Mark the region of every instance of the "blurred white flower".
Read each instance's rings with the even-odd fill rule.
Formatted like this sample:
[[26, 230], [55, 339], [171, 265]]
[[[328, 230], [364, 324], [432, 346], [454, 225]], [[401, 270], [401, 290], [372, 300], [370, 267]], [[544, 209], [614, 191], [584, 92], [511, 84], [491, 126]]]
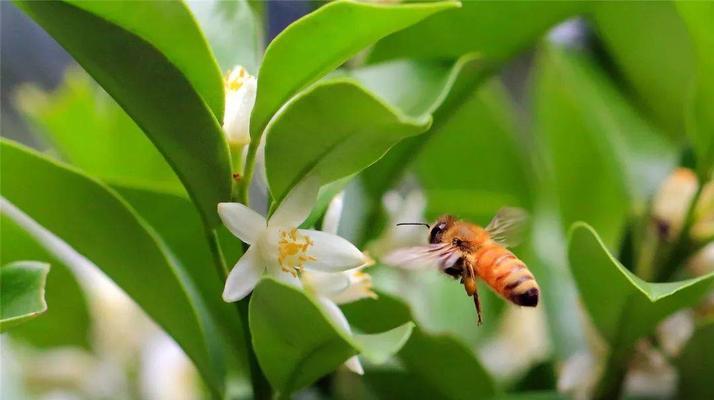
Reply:
[[232, 233], [250, 246], [231, 271], [227, 279], [222, 298], [228, 302], [240, 300], [252, 291], [265, 271], [280, 280], [299, 287], [298, 273], [306, 269], [329, 272], [339, 272], [369, 264], [373, 261], [348, 241], [336, 235], [319, 231], [296, 228], [309, 216], [319, 189], [319, 180], [315, 177], [308, 177], [294, 187], [268, 221], [262, 216], [241, 203], [219, 203], [218, 212], [223, 222]]
[[714, 272], [714, 243], [709, 243], [698, 251], [688, 259], [687, 266], [694, 275], [698, 276], [702, 276], [712, 272]]
[[226, 95], [225, 100], [225, 108], [223, 124], [223, 128], [232, 147], [239, 147], [247, 144], [251, 141], [249, 129], [250, 123], [250, 116], [255, 102], [257, 89], [257, 82], [256, 78], [252, 76], [241, 66], [237, 66], [228, 73], [224, 81]]
[[652, 215], [656, 224], [661, 237], [666, 240], [671, 241], [678, 237], [683, 227], [690, 206], [694, 196], [698, 188], [698, 184], [696, 176], [691, 170], [684, 168], [678, 168], [664, 181], [654, 198], [653, 205]]
[[404, 197], [393, 190], [385, 194], [382, 200], [383, 205], [388, 215], [387, 225], [378, 239], [369, 244], [369, 252], [377, 257], [381, 257], [393, 250], [399, 248], [407, 247], [419, 244], [423, 244], [428, 236], [423, 227], [399, 227], [395, 225], [400, 222], [419, 222], [423, 220], [426, 201], [420, 190], [412, 190]]
[[[352, 302], [366, 298], [377, 298], [376, 294], [372, 290], [372, 281], [370, 275], [363, 271], [363, 268], [357, 268], [343, 272], [337, 272], [303, 271], [301, 276], [304, 287], [315, 295], [325, 311], [335, 324], [351, 335], [351, 330], [348, 322], [338, 305]], [[327, 233], [336, 234], [343, 203], [342, 192], [331, 201], [323, 220], [323, 230]], [[353, 356], [345, 362], [345, 366], [352, 371], [361, 375], [364, 371], [357, 356]]]
[[140, 387], [144, 400], [188, 400], [201, 398], [198, 373], [191, 362], [178, 345], [163, 332], [158, 332], [155, 336], [145, 344], [142, 356], [140, 371]]
[[590, 398], [600, 373], [600, 369], [597, 364], [595, 359], [591, 353], [587, 351], [583, 351], [570, 356], [563, 364], [560, 368], [557, 384], [558, 392], [569, 395], [569, 397], [577, 400]]
[[641, 340], [636, 347], [636, 353], [630, 364], [630, 368], [627, 374], [624, 385], [625, 396], [628, 397], [662, 399], [672, 399], [676, 389], [677, 377], [675, 369], [669, 364], [664, 356], [658, 351], [646, 340]]
[[667, 318], [658, 325], [656, 329], [656, 337], [661, 348], [669, 357], [677, 357], [694, 332], [695, 324], [692, 311], [688, 310], [683, 310], [672, 315]]

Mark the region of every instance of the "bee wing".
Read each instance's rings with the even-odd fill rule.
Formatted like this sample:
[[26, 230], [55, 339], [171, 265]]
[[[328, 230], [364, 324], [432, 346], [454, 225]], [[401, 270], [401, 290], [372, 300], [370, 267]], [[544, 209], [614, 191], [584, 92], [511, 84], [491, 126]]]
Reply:
[[526, 229], [528, 219], [528, 215], [526, 211], [520, 208], [510, 207], [504, 207], [498, 211], [496, 215], [485, 228], [492, 240], [505, 247], [512, 247], [517, 245], [522, 242]]
[[426, 268], [435, 266], [442, 270], [448, 269], [456, 263], [461, 256], [460, 252], [457, 247], [447, 244], [431, 244], [429, 245], [417, 246], [398, 249], [393, 251], [382, 257], [381, 261], [385, 264], [410, 269], [415, 269]]

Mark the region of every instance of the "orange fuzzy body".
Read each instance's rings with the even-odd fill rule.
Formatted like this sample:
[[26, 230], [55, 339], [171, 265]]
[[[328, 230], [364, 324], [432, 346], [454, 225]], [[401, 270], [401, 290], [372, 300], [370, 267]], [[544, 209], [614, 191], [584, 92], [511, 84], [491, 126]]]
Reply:
[[500, 295], [516, 304], [524, 306], [537, 306], [540, 289], [532, 274], [523, 262], [512, 253], [504, 247], [489, 239], [479, 244], [476, 251], [472, 253], [472, 263], [475, 267], [477, 275], [481, 278]]

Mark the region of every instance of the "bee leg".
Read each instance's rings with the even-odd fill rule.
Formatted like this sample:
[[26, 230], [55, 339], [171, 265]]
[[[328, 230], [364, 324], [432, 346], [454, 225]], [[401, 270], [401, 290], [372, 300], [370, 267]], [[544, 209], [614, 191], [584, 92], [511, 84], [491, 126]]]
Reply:
[[473, 298], [474, 302], [477, 313], [478, 321], [477, 319], [477, 324], [480, 325], [482, 324], [482, 315], [480, 303], [478, 293], [474, 291]]

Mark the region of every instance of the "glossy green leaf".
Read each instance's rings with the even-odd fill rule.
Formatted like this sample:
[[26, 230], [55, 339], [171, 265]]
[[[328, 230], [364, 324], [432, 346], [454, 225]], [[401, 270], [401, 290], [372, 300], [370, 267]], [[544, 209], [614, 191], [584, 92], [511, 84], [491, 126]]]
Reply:
[[711, 372], [714, 371], [714, 338], [714, 320], [710, 320], [699, 325], [693, 335], [689, 340], [682, 352], [675, 361], [679, 373], [678, 388], [678, 397], [684, 399], [709, 399], [714, 398], [714, 387], [711, 381]]
[[160, 51], [187, 79], [213, 112], [217, 119], [222, 120], [224, 108], [224, 91], [222, 74], [204, 36], [189, 9], [183, 1], [165, 2], [144, 2], [140, 3], [113, 1], [96, 1], [64, 0], [74, 6], [91, 13], [137, 36]]
[[511, 393], [494, 396], [492, 399], [495, 400], [565, 400], [569, 398], [569, 397], [554, 391], [538, 391], [534, 392], [529, 392]]
[[[219, 276], [214, 265], [214, 261], [198, 214], [187, 198], [166, 192], [155, 191], [134, 187], [114, 185], [114, 188], [161, 237], [196, 286], [198, 292], [217, 324], [222, 330], [232, 351], [230, 356], [235, 356], [240, 364], [239, 369], [248, 370], [245, 364], [245, 341], [242, 324], [235, 305], [224, 302], [221, 297], [223, 290], [223, 276]], [[226, 260], [231, 266], [237, 259]], [[239, 245], [239, 241], [234, 240], [235, 245]]]
[[374, 96], [352, 80], [340, 78], [318, 83], [295, 98], [273, 121], [267, 130], [266, 147], [266, 170], [271, 193], [279, 203], [292, 187], [308, 174], [316, 174], [324, 184], [358, 172], [378, 160], [389, 148], [402, 139], [423, 132], [430, 125], [430, 116], [423, 116], [417, 119], [406, 116]]
[[13, 337], [19, 338], [37, 347], [43, 347], [74, 346], [89, 349], [90, 316], [86, 297], [76, 278], [67, 266], [58, 259], [50, 254], [31, 236], [20, 226], [5, 214], [4, 209], [0, 217], [0, 266], [11, 262], [31, 259], [43, 262], [52, 266], [46, 282], [45, 295], [49, 308], [41, 317], [12, 330]]
[[712, 73], [714, 69], [714, 26], [712, 22], [714, 15], [714, 4], [707, 2], [702, 3], [678, 1], [677, 7], [685, 22], [694, 44], [697, 62], [695, 79], [692, 97], [687, 108], [687, 132], [698, 158], [697, 162], [699, 174], [702, 179], [709, 179], [714, 172], [714, 110], [712, 106], [714, 102], [714, 77]]
[[[213, 87], [221, 82], [213, 59], [184, 5], [170, 2], [147, 2], [136, 4], [112, 2], [84, 2], [74, 5], [62, 1], [52, 2], [26, 1], [17, 4], [65, 48], [122, 107], [144, 131], [172, 166], [209, 225], [215, 226], [220, 223], [215, 210], [216, 203], [229, 199], [232, 182], [228, 147], [217, 118], [222, 113], [213, 113], [209, 105], [220, 108], [216, 96], [221, 93], [220, 88], [202, 91], [195, 87], [195, 82], [207, 79], [206, 87]], [[194, 66], [190, 75], [183, 63]]]
[[626, 80], [644, 110], [673, 137], [681, 137], [685, 129], [684, 110], [691, 78], [694, 72], [694, 55], [691, 41], [688, 37], [685, 25], [677, 13], [674, 3], [670, 1], [642, 2], [626, 1], [622, 2], [610, 1], [593, 2], [592, 17], [596, 31], [621, 74]]
[[643, 281], [620, 264], [608, 251], [603, 242], [593, 228], [583, 223], [575, 223], [570, 233], [568, 255], [571, 269], [579, 290], [582, 301], [588, 311], [595, 326], [610, 345], [614, 353], [628, 348], [640, 337], [653, 330], [657, 323], [670, 314], [679, 309], [695, 305], [701, 297], [714, 287], [714, 273], [698, 278], [679, 282], [653, 283]]
[[[445, 399], [488, 399], [497, 393], [494, 382], [475, 356], [472, 350], [459, 341], [447, 335], [431, 335], [417, 328], [397, 356], [408, 371]], [[388, 295], [381, 294], [377, 300], [364, 300], [342, 306], [351, 325], [365, 332], [378, 332], [403, 323], [412, 319], [410, 310], [404, 303]], [[464, 382], [474, 382], [478, 384], [464, 384]]]
[[578, 220], [584, 220], [595, 227], [609, 246], [614, 246], [621, 236], [626, 219], [632, 208], [643, 210], [654, 191], [675, 165], [675, 149], [662, 134], [651, 126], [637, 114], [599, 68], [587, 56], [552, 45], [544, 47], [540, 53], [534, 78], [535, 126], [544, 156], [551, 168], [557, 201], [560, 205], [563, 225], [568, 226]]
[[28, 149], [3, 139], [0, 144], [3, 157], [0, 162], [2, 172], [0, 186], [2, 196], [48, 230], [93, 262], [146, 311], [153, 320], [175, 339], [193, 361], [211, 387], [220, 393], [222, 374], [214, 328], [209, 314], [184, 269], [173, 263], [166, 247], [152, 229], [113, 191], [99, 182]]
[[324, 6], [293, 23], [276, 37], [269, 45], [259, 72], [258, 91], [255, 107], [251, 116], [251, 132], [256, 143], [270, 119], [287, 100], [299, 91], [337, 67], [359, 51], [386, 35], [404, 28], [440, 11], [460, 6], [458, 2], [449, 1], [417, 4], [373, 4], [364, 2], [336, 1]]
[[392, 354], [400, 349], [411, 333], [413, 325], [408, 321], [395, 328], [372, 335], [359, 335], [352, 338], [331, 322], [314, 300], [296, 288], [277, 281], [272, 278], [265, 278], [258, 284], [251, 297], [249, 317], [253, 343], [259, 363], [272, 386], [282, 394], [286, 395], [308, 385], [336, 368], [350, 356], [361, 353], [373, 362], [382, 363]]
[[34, 86], [25, 86], [18, 93], [18, 103], [25, 116], [36, 130], [57, 153], [60, 158], [78, 167], [88, 174], [109, 182], [129, 184], [147, 187], [160, 187], [173, 190], [183, 190], [176, 176], [162, 156], [132, 119], [124, 112], [108, 94], [99, 87], [82, 71], [74, 67], [66, 73], [62, 85], [52, 93], [46, 93]]
[[3, 332], [38, 316], [46, 311], [48, 307], [45, 301], [45, 285], [50, 266], [44, 263], [32, 261], [19, 261], [0, 267], [0, 305], [0, 332]]
[[589, 7], [587, 2], [563, 2], [541, 1], [509, 2], [487, 1], [464, 1], [462, 8], [448, 10], [394, 34], [378, 42], [369, 56], [370, 60], [375, 61], [397, 58], [455, 58], [467, 53], [476, 52], [488, 60], [502, 62], [535, 41], [551, 26], [568, 17], [586, 11]]

